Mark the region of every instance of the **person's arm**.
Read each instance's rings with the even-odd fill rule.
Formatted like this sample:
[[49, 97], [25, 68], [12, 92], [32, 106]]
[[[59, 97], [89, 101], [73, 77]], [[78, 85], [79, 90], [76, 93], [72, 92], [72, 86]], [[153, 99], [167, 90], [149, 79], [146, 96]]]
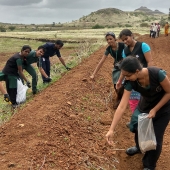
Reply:
[[113, 136], [115, 128], [119, 122], [124, 113], [124, 112], [127, 107], [131, 92], [132, 91], [124, 90], [123, 96], [119, 105], [118, 108], [117, 108], [113, 118], [112, 123], [109, 130], [106, 135], [107, 142], [110, 144], [112, 144]]
[[4, 83], [0, 82], [0, 90], [2, 93], [3, 94], [7, 94], [7, 92], [5, 88], [4, 89], [3, 84]]
[[66, 68], [67, 67], [63, 58], [62, 57], [58, 57], [60, 61], [64, 66]]
[[166, 76], [164, 80], [161, 82], [160, 83], [160, 84], [165, 92], [164, 96], [162, 98], [157, 104], [149, 113], [148, 117], [151, 118], [155, 117], [156, 112], [170, 100], [170, 82], [167, 76]]
[[23, 72], [22, 66], [18, 66], [18, 72], [21, 77], [27, 82], [28, 82], [28, 81]]
[[40, 67], [38, 68], [41, 74], [42, 75], [46, 78], [48, 78], [48, 75], [47, 75], [42, 67]]
[[94, 79], [95, 76], [99, 70], [101, 68], [107, 57], [106, 55], [103, 55], [102, 59], [100, 61], [94, 71], [90, 77], [92, 79]]
[[144, 53], [145, 58], [147, 62], [148, 67], [151, 66], [153, 66], [153, 61], [151, 51]]
[[37, 62], [37, 66], [42, 76], [44, 76], [47, 80], [48, 81], [50, 82], [52, 79], [49, 77], [48, 76], [45, 72], [43, 68], [42, 67], [42, 62], [40, 57]]
[[23, 73], [22, 62], [22, 60], [21, 59], [17, 59], [16, 61], [18, 69], [18, 72], [21, 77], [27, 82], [29, 82]]
[[10, 102], [10, 98], [5, 88], [4, 87], [2, 82], [0, 82], [0, 90], [4, 96], [4, 101], [9, 102]]
[[[116, 89], [117, 89], [121, 88], [122, 84], [123, 79], [124, 81], [124, 76], [122, 74], [121, 72], [118, 80], [116, 84]], [[122, 54], [122, 58], [126, 58], [126, 55], [123, 49]]]
[[142, 43], [142, 50], [143, 52], [148, 66], [153, 66], [153, 62], [152, 64], [153, 60], [150, 47], [148, 44], [144, 43]]

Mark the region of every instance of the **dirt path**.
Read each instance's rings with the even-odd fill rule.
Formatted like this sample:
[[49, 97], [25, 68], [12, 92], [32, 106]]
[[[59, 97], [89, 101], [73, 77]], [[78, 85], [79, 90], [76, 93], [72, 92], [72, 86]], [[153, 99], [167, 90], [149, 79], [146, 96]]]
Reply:
[[[111, 72], [113, 60], [109, 57], [102, 68], [97, 75], [95, 82], [89, 81], [89, 77], [103, 54], [105, 48], [103, 47], [81, 63], [81, 64], [67, 73], [58, 81], [36, 96], [31, 102], [27, 103], [25, 107], [20, 109], [18, 113], [13, 116], [11, 120], [0, 128], [0, 169], [5, 170], [10, 168], [16, 170], [47, 170], [81, 170], [96, 169], [113, 170], [115, 166], [119, 170], [139, 170], [143, 168], [141, 163], [142, 155], [139, 154], [133, 157], [128, 157], [125, 153], [126, 148], [134, 145], [133, 134], [129, 132], [125, 125], [129, 119], [131, 114], [127, 108], [125, 114], [116, 130], [115, 137], [115, 147], [108, 146], [105, 139], [105, 135], [109, 128], [114, 111], [111, 107], [114, 101], [110, 102], [114, 93], [111, 80]], [[170, 42], [170, 37], [162, 37], [155, 39], [151, 39], [146, 35], [139, 37], [139, 40], [147, 42], [151, 47], [155, 64], [167, 70], [168, 76], [170, 72], [169, 60], [170, 62], [170, 50], [169, 46]], [[170, 148], [170, 125], [166, 131], [162, 153], [157, 166], [157, 170], [169, 170], [170, 164], [169, 154]]]

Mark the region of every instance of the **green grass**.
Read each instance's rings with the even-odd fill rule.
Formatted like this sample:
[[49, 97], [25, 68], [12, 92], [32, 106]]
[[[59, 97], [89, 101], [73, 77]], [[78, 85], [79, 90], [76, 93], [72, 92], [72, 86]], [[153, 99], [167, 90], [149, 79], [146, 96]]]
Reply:
[[[66, 47], [76, 50], [77, 49], [81, 51], [83, 51], [83, 57], [80, 51], [77, 54], [73, 53], [68, 56], [65, 58], [64, 58], [68, 67], [72, 68], [78, 65], [83, 59], [87, 57], [92, 53], [98, 49], [102, 44], [103, 43], [98, 41], [95, 43], [90, 43], [88, 42], [73, 44], [66, 43]], [[7, 47], [5, 47], [5, 43], [1, 38], [0, 43], [1, 41], [0, 45], [7, 49], [3, 52], [10, 51], [11, 49], [11, 52], [18, 51], [20, 45], [26, 43], [24, 42], [28, 42], [33, 45], [31, 46], [34, 47], [38, 46], [41, 42], [21, 40], [9, 39], [7, 40], [10, 40], [5, 42], [8, 43]], [[10, 119], [13, 113], [11, 109], [11, 105], [10, 105], [3, 101], [3, 95], [0, 95], [0, 124], [2, 124]], [[52, 83], [59, 80], [62, 76], [64, 72], [65, 74], [67, 71], [63, 65], [59, 62], [60, 63], [52, 64], [51, 69], [51, 71]], [[51, 83], [47, 84], [43, 84], [40, 72], [39, 72], [37, 67], [36, 66], [34, 67], [38, 75], [38, 83], [37, 88], [41, 91], [49, 86], [50, 86]], [[31, 100], [33, 100], [32, 90], [28, 90], [27, 93], [27, 101], [25, 102], [29, 102]], [[24, 73], [31, 83], [32, 79], [31, 76], [26, 72], [24, 70]], [[21, 108], [25, 106], [25, 104], [23, 104], [22, 103]], [[84, 108], [80, 108], [82, 112], [84, 109]], [[83, 50], [80, 49], [84, 48], [83, 49]], [[14, 44], [13, 46], [11, 45]], [[90, 44], [90, 49], [89, 47]], [[63, 49], [64, 51], [64, 46]]]
[[23, 45], [30, 45], [32, 49], [37, 49], [38, 46], [43, 44], [42, 42], [33, 40], [23, 40], [19, 39], [5, 38], [0, 38], [0, 52], [7, 53], [19, 52], [21, 49]]

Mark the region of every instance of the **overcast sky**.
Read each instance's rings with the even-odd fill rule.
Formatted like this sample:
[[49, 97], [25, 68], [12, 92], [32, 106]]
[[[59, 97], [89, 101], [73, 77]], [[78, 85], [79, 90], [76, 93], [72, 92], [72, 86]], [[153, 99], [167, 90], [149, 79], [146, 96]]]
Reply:
[[116, 8], [125, 11], [133, 11], [138, 8], [142, 6], [147, 7], [152, 10], [156, 10], [157, 9], [167, 14], [169, 13], [170, 4], [170, 0], [163, 1], [157, 0], [0, 0], [0, 22], [8, 23], [12, 23], [35, 24], [50, 24], [54, 22], [59, 23], [71, 22], [72, 20], [76, 20], [82, 17], [100, 9], [109, 8]]

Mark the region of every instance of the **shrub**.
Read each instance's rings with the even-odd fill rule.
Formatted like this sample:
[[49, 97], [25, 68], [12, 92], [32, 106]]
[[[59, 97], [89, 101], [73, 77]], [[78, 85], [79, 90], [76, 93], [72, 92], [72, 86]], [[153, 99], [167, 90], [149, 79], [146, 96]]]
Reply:
[[129, 24], [125, 24], [125, 27], [133, 27]]
[[0, 32], [6, 32], [6, 29], [4, 27], [0, 26]]
[[95, 25], [91, 28], [94, 29], [100, 29], [105, 27], [98, 24]]
[[9, 26], [8, 29], [12, 31], [15, 30], [16, 27], [14, 26]]
[[148, 27], [149, 26], [148, 23], [142, 23], [141, 22], [140, 27]]

